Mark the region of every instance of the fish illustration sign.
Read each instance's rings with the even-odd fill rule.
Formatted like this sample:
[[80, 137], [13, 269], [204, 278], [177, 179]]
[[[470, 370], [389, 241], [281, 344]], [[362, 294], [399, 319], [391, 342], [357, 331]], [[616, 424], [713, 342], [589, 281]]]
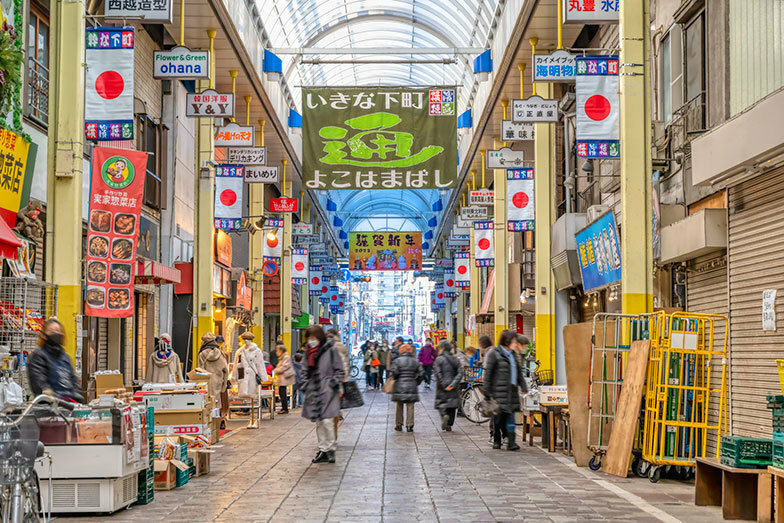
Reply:
[[415, 88], [389, 87], [385, 88], [315, 88], [303, 89], [303, 180], [307, 188], [316, 190], [365, 189], [447, 189], [456, 185], [457, 157], [456, 97], [454, 88]]

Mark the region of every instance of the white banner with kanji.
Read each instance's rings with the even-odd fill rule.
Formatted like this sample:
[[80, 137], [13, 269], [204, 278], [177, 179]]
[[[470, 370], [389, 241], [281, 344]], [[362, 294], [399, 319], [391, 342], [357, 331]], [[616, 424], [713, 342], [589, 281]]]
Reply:
[[480, 222], [474, 222], [474, 243], [475, 263], [477, 267], [490, 266], [494, 266], [494, 238], [493, 221], [482, 221]]
[[457, 288], [466, 288], [470, 286], [470, 269], [469, 265], [470, 261], [470, 253], [466, 252], [455, 252], [454, 264], [455, 284]]
[[455, 297], [456, 295], [455, 275], [453, 271], [446, 271], [444, 274], [444, 291], [446, 297]]
[[291, 275], [293, 284], [303, 285], [307, 283], [309, 274], [308, 265], [308, 249], [304, 248], [294, 248], [292, 251], [291, 264], [292, 262]]
[[576, 146], [578, 157], [602, 159], [621, 157], [619, 145], [620, 129], [619, 62], [618, 56], [578, 56], [576, 60]]
[[507, 231], [523, 231], [534, 230], [535, 216], [534, 193], [534, 168], [523, 168], [519, 169], [507, 169]]

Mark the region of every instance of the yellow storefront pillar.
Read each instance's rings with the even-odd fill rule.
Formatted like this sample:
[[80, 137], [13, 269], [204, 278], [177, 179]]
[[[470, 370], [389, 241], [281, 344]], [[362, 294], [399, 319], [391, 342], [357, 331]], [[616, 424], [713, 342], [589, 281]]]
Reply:
[[[249, 236], [249, 270], [252, 280], [252, 326], [250, 330], [253, 334], [258, 345], [263, 348], [263, 325], [264, 321], [263, 292], [263, 245], [265, 237], [265, 231], [259, 231]], [[249, 213], [251, 222], [257, 222], [264, 213], [264, 191], [265, 187], [263, 183], [250, 183], [249, 188]], [[265, 120], [260, 120], [259, 146], [264, 146], [264, 132]]]
[[456, 338], [458, 347], [462, 349], [466, 348], [465, 327], [465, 303], [466, 293], [463, 291], [458, 289], [456, 299], [457, 303], [456, 310], [457, 321], [456, 332]]
[[[196, 320], [193, 330], [193, 367], [197, 366], [201, 338], [205, 333], [213, 331], [213, 312], [214, 224], [214, 170], [211, 166], [214, 162], [214, 148], [213, 117], [202, 117], [197, 120], [195, 137], [196, 143], [196, 167], [195, 194], [194, 277], [193, 303]], [[213, 79], [209, 83], [204, 80], [197, 82], [197, 90], [201, 91], [213, 86]], [[208, 29], [207, 33], [211, 43], [211, 48], [216, 31]], [[215, 54], [211, 52], [211, 58]]]
[[[292, 230], [293, 218], [292, 213], [284, 213], [283, 241], [282, 246], [282, 255], [280, 271], [281, 277], [281, 307], [280, 316], [282, 341], [286, 348], [291, 352], [292, 294], [291, 267]], [[286, 169], [287, 159], [282, 160], [282, 191], [284, 197], [291, 197], [292, 185], [290, 180], [287, 180], [286, 173]]]
[[[76, 346], [77, 320], [82, 308], [81, 268], [83, 251], [75, 246], [82, 246], [82, 203], [84, 116], [84, 72], [83, 63], [85, 48], [84, 1], [75, 0], [71, 2], [53, 2], [51, 13], [51, 66], [50, 81], [47, 191], [46, 280], [58, 286], [58, 306], [57, 315], [65, 330], [65, 349], [76, 366], [81, 366], [76, 360]], [[45, 311], [53, 315], [56, 311]]]
[[508, 329], [508, 253], [507, 244], [506, 173], [506, 169], [494, 169], [494, 259], [495, 276], [494, 299], [494, 307], [495, 341], [499, 339], [500, 333]]
[[622, 265], [622, 312], [626, 314], [637, 314], [653, 311], [651, 173], [651, 142], [649, 28], [649, 2], [641, 0], [627, 0], [620, 4], [620, 115], [621, 193], [622, 221], [620, 244]]
[[474, 228], [470, 228], [470, 252], [469, 265], [470, 285], [469, 290], [470, 294], [469, 303], [469, 314], [473, 316], [474, 322], [472, 333], [469, 340], [470, 344], [478, 347], [479, 336], [478, 336], [476, 320], [480, 311], [482, 294], [481, 293], [481, 269], [476, 266], [474, 249], [475, 237]]
[[[541, 368], [554, 370], [555, 358], [555, 335], [554, 300], [555, 290], [550, 261], [552, 225], [554, 221], [554, 179], [555, 133], [554, 125], [550, 123], [536, 123], [535, 129], [535, 205], [536, 315], [536, 357], [541, 363]], [[539, 95], [546, 99], [553, 98], [553, 84], [545, 83], [536, 86]]]

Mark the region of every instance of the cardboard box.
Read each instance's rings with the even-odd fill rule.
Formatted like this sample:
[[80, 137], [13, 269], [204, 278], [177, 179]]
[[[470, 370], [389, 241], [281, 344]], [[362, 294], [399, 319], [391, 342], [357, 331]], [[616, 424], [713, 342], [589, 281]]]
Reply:
[[154, 421], [155, 425], [197, 425], [209, 423], [212, 418], [210, 409], [203, 409], [176, 409], [157, 411], [155, 412]]
[[208, 474], [210, 471], [210, 456], [213, 452], [208, 449], [188, 449], [188, 456], [193, 460], [195, 467], [195, 475], [196, 477]]
[[177, 460], [165, 460], [155, 459], [153, 464], [154, 476], [154, 490], [170, 490], [176, 487], [176, 470], [187, 471], [189, 467], [181, 461]]
[[211, 443], [214, 444], [220, 442], [220, 425], [223, 418], [212, 418], [211, 423]]
[[125, 389], [123, 374], [99, 374], [95, 376], [96, 390], [96, 398], [108, 390], [121, 389]]
[[195, 383], [205, 383], [210, 397], [214, 397], [217, 395], [215, 391], [212, 390], [211, 383], [211, 373], [201, 368], [197, 367], [186, 374], [188, 382]]
[[162, 414], [162, 411], [181, 410], [195, 410], [207, 408], [210, 404], [209, 398], [206, 393], [194, 392], [184, 392], [165, 392], [153, 394], [145, 394], [143, 397], [144, 403], [148, 406], [153, 407], [157, 415]]
[[568, 401], [567, 386], [563, 385], [559, 386], [539, 386], [539, 405], [568, 405]]

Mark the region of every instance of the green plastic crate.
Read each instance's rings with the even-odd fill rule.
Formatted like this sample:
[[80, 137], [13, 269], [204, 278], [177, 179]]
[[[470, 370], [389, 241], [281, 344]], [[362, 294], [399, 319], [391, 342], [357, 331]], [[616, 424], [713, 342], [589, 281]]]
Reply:
[[762, 468], [772, 464], [773, 446], [773, 439], [768, 439], [752, 438], [733, 436], [723, 436], [721, 446], [721, 461], [723, 464], [737, 468]]

